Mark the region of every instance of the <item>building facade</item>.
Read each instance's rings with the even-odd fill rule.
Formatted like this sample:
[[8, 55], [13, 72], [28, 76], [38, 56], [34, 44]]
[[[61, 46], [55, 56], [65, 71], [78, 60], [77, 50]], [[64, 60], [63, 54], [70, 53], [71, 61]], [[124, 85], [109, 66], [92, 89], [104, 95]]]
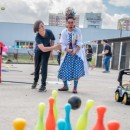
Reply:
[[86, 28], [96, 28], [101, 29], [102, 23], [101, 13], [96, 13], [90, 12], [92, 13], [85, 13], [84, 23], [83, 27]]
[[[112, 56], [111, 61], [110, 68], [115, 70], [126, 69], [130, 69], [130, 37], [120, 37], [122, 38], [117, 38], [107, 39], [109, 44], [111, 45], [112, 51]], [[103, 57], [98, 57], [97, 55], [96, 66], [99, 67], [103, 67]], [[101, 53], [103, 49], [103, 46], [99, 43], [101, 43], [99, 39], [98, 44], [97, 54]]]
[[[113, 49], [113, 56], [111, 62], [111, 68], [114, 69], [118, 69], [129, 68], [130, 66], [130, 50], [129, 52], [130, 44], [130, 31], [123, 30], [122, 34], [122, 38], [120, 38], [120, 31], [116, 29], [103, 29], [85, 28], [81, 28], [83, 43], [85, 44], [89, 44], [93, 43], [98, 45], [97, 54], [102, 52], [102, 46], [99, 46], [101, 45], [96, 43], [100, 43], [100, 40], [104, 39], [108, 39], [108, 40], [111, 45]], [[15, 53], [13, 52], [22, 53], [28, 53], [28, 51], [33, 50], [35, 46], [35, 35], [36, 35], [33, 31], [33, 24], [17, 23], [0, 22], [0, 42], [4, 43], [9, 49], [8, 48], [8, 53]], [[61, 32], [65, 27], [57, 26], [47, 26], [46, 24], [45, 28], [52, 30], [53, 34], [54, 33], [56, 40], [55, 39], [55, 44], [59, 43], [59, 35]], [[102, 67], [102, 61], [101, 57], [97, 57], [96, 55], [97, 61], [96, 59], [97, 63], [96, 62], [97, 67]], [[57, 53], [55, 50], [52, 54], [57, 55]]]
[[[0, 42], [2, 42], [9, 47], [9, 52], [11, 53], [16, 50], [19, 50], [19, 53], [27, 53], [28, 50], [33, 49], [35, 42], [35, 35], [36, 35], [33, 31], [33, 24], [17, 23], [0, 22]], [[85, 28], [81, 28], [82, 36], [84, 45], [85, 44], [91, 43], [96, 44], [98, 40], [102, 39], [119, 38], [120, 36], [120, 31], [115, 29], [101, 29]], [[55, 44], [59, 42], [59, 35], [61, 32], [65, 27], [61, 26], [50, 26], [46, 25], [45, 28], [52, 30], [53, 34], [54, 33], [56, 40], [55, 39]], [[122, 37], [130, 36], [130, 31], [125, 31], [125, 29], [122, 33]]]
[[[66, 24], [66, 19], [64, 14], [63, 13], [53, 14], [55, 13], [50, 13], [49, 16], [49, 26], [65, 26]], [[76, 15], [76, 26], [79, 27], [79, 15]]]

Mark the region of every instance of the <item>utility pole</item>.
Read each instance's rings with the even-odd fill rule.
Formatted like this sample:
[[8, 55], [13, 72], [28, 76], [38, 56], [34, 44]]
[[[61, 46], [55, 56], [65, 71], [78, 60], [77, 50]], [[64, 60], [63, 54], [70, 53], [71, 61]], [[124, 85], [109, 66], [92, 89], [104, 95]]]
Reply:
[[121, 24], [120, 35], [120, 39], [122, 36], [122, 26]]
[[120, 19], [118, 23], [118, 28], [120, 31], [120, 39], [122, 37], [122, 33], [123, 29], [124, 19]]

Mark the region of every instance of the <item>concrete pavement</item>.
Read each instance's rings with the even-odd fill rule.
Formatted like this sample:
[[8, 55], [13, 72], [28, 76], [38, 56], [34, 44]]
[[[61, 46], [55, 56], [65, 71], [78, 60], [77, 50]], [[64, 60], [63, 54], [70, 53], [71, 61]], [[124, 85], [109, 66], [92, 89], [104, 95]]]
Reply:
[[[49, 108], [48, 99], [51, 95], [52, 91], [59, 88], [63, 86], [61, 81], [58, 81], [57, 77], [57, 73], [59, 66], [53, 65], [48, 65], [48, 77], [47, 92], [38, 92], [39, 85], [35, 90], [31, 90], [31, 84], [13, 83], [2, 82], [0, 85], [0, 130], [12, 130], [12, 121], [16, 118], [20, 118], [18, 117], [24, 118], [27, 122], [27, 126], [25, 130], [34, 130], [38, 117], [38, 103], [43, 102], [46, 104], [45, 115], [44, 119], [46, 120]], [[102, 73], [103, 69], [97, 68], [93, 70], [89, 70], [89, 77], [84, 77], [79, 80], [78, 91], [77, 95], [81, 98], [82, 102], [80, 109], [76, 110], [71, 110], [70, 119], [72, 126], [73, 130], [77, 129], [76, 128], [76, 123], [81, 113], [84, 111], [86, 102], [89, 98], [95, 101], [95, 105], [90, 111], [88, 117], [88, 125], [87, 130], [92, 130], [97, 118], [96, 107], [100, 105], [104, 105], [108, 108], [106, 114], [105, 112], [104, 123], [106, 127], [108, 121], [113, 120], [117, 120], [120, 122], [121, 126], [120, 130], [130, 130], [130, 123], [129, 125], [130, 118], [130, 106], [127, 106], [120, 103], [115, 102], [114, 93], [118, 85], [117, 79], [118, 75], [118, 70], [111, 70], [111, 72], [107, 74], [106, 73]], [[1, 69], [8, 70], [8, 72], [2, 72], [2, 80], [6, 81], [10, 81], [25, 82], [29, 83], [33, 82], [33, 76], [29, 74], [33, 72], [33, 64], [15, 64], [11, 65], [3, 64]], [[57, 105], [59, 113], [59, 118], [65, 118], [64, 106], [67, 102], [69, 97], [73, 95], [71, 91], [73, 87], [73, 83], [71, 80], [69, 87], [69, 92], [58, 92], [57, 101]], [[40, 79], [39, 84], [40, 86]]]

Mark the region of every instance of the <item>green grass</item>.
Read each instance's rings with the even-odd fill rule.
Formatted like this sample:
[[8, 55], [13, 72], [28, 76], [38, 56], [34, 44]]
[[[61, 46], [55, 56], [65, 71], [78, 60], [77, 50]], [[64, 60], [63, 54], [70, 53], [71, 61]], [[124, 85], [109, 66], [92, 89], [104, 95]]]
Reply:
[[[9, 59], [14, 63], [32, 63], [33, 65], [34, 62], [30, 55], [26, 54], [19, 54], [18, 56], [18, 60], [15, 59], [13, 55], [14, 54], [7, 54], [9, 55], [3, 58], [4, 63], [6, 63]], [[58, 63], [56, 57], [56, 55], [52, 61], [51, 57], [49, 60], [49, 64], [53, 64], [58, 65]], [[91, 63], [94, 65], [95, 65], [95, 61], [96, 57], [97, 56], [93, 55]]]
[[[6, 63], [9, 59], [10, 61], [11, 59], [12, 63], [32, 63], [33, 64], [34, 63], [33, 59], [30, 55], [26, 54], [20, 54], [18, 55], [18, 59], [17, 60], [15, 59], [13, 54], [8, 54], [8, 56], [5, 56], [3, 59], [4, 63]], [[53, 60], [51, 59], [49, 59], [49, 64], [58, 64], [56, 58], [55, 56]]]

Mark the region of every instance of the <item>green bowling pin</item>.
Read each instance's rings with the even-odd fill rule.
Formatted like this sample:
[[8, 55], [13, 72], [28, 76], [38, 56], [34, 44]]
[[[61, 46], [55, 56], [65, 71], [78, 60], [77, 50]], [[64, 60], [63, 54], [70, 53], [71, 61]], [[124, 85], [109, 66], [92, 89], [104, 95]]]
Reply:
[[58, 110], [56, 104], [57, 92], [58, 91], [54, 90], [52, 91], [52, 95], [54, 99], [54, 108], [53, 106], [54, 116], [57, 123], [58, 115]]
[[86, 102], [86, 106], [84, 111], [80, 116], [77, 122], [76, 126], [76, 130], [86, 130], [88, 121], [88, 113], [92, 106], [94, 105], [94, 101], [93, 100], [89, 100]]
[[35, 130], [47, 130], [45, 129], [44, 118], [43, 120], [44, 115], [45, 105], [44, 103], [40, 103], [39, 106], [39, 117], [36, 125]]

